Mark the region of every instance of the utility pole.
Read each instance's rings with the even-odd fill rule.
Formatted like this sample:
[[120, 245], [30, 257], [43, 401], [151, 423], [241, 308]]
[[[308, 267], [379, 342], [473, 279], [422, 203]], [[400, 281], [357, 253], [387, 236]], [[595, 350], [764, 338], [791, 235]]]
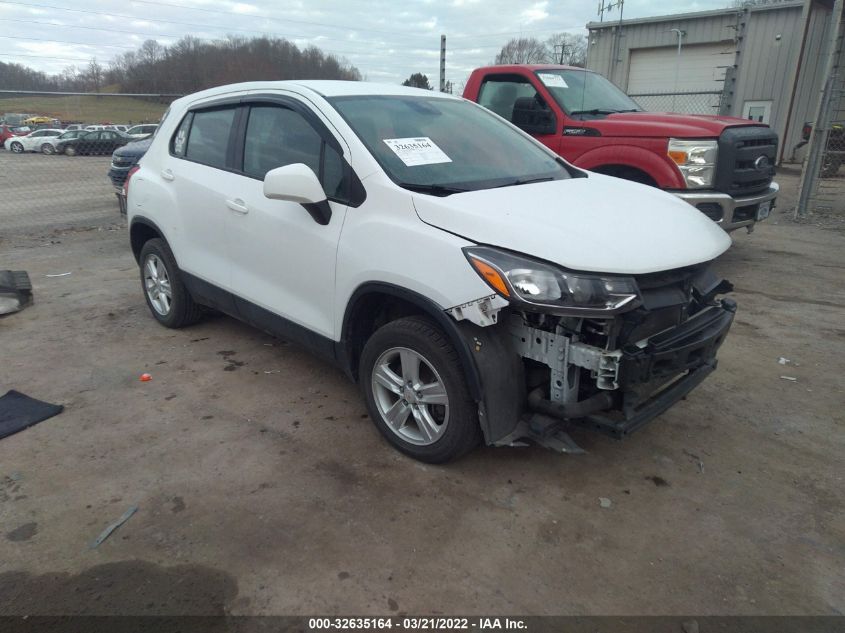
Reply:
[[446, 35], [442, 33], [441, 37], [440, 54], [440, 75], [439, 80], [440, 88], [440, 92], [445, 92], [446, 90], [445, 70], [446, 52]]
[[678, 42], [675, 73], [674, 92], [672, 99], [672, 110], [676, 111], [676, 98], [678, 90], [679, 77], [680, 63], [682, 47], [682, 39], [685, 34], [685, 31], [678, 29], [670, 29], [669, 31], [677, 34]]

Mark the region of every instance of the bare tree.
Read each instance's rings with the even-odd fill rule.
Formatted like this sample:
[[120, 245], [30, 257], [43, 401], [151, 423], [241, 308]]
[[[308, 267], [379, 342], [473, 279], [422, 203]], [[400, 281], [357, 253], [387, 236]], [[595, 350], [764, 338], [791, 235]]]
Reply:
[[494, 64], [520, 64], [547, 63], [550, 56], [548, 48], [545, 43], [535, 38], [524, 38], [523, 37], [510, 39], [502, 48], [495, 58]]
[[583, 34], [576, 34], [563, 32], [554, 35], [546, 40], [546, 45], [552, 56], [548, 62], [580, 67], [584, 67], [586, 63], [588, 40]]
[[95, 92], [99, 92], [102, 86], [103, 74], [103, 70], [94, 56], [89, 63], [85, 73], [85, 77], [87, 81], [89, 90]]

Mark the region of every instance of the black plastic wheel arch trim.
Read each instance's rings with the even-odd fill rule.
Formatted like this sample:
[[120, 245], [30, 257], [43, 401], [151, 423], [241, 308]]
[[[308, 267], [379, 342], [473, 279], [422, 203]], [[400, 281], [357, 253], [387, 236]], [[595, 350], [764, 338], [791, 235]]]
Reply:
[[417, 307], [427, 316], [431, 317], [450, 339], [459, 357], [471, 395], [475, 401], [482, 400], [482, 391], [479, 373], [470, 351], [467, 341], [458, 328], [458, 323], [448, 315], [443, 308], [430, 299], [418, 293], [396, 285], [384, 282], [366, 282], [358, 287], [353, 293], [346, 307], [342, 327], [342, 334], [338, 353], [344, 356], [342, 362], [350, 376], [354, 378], [356, 374], [355, 360], [352, 356], [352, 347], [349, 339], [351, 322], [351, 318], [359, 301], [368, 295], [377, 294], [392, 296], [412, 304]]

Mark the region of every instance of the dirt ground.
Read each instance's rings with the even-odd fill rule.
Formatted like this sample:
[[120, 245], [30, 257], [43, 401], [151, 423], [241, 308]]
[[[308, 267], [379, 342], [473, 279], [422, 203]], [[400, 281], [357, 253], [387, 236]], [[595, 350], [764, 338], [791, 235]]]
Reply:
[[[752, 235], [735, 233], [733, 248], [717, 262], [717, 270], [736, 284], [737, 320], [720, 354], [720, 368], [683, 402], [633, 436], [620, 442], [585, 432], [572, 433], [588, 454], [565, 457], [537, 448], [482, 448], [457, 463], [439, 468], [416, 463], [388, 447], [367, 418], [357, 388], [339, 372], [298, 349], [222, 316], [178, 332], [160, 328], [146, 310], [125, 227], [57, 232], [26, 226], [16, 215], [15, 231], [0, 231], [0, 268], [27, 269], [35, 286], [35, 305], [0, 320], [0, 394], [11, 388], [65, 406], [62, 414], [0, 442], [0, 614], [449, 614], [845, 614], [845, 520], [843, 382], [845, 367], [845, 233], [841, 228], [792, 223], [787, 217], [797, 178], [786, 174], [780, 209]], [[89, 549], [90, 541], [134, 504], [139, 511], [97, 548]]]

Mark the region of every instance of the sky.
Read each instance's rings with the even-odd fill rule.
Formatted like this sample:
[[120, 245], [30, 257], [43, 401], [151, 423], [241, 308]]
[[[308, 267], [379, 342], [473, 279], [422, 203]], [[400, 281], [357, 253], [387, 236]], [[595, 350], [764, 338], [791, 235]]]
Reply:
[[[524, 36], [544, 39], [557, 32], [585, 33], [585, 23], [597, 20], [598, 0], [286, 0], [282, 2], [261, 0], [17, 0], [0, 0], [0, 61], [20, 63], [52, 75], [71, 65], [83, 68], [93, 56], [103, 65], [117, 54], [138, 48], [145, 39], [155, 39], [165, 46], [188, 34], [204, 39], [222, 39], [228, 34], [247, 37], [263, 35], [283, 37], [303, 46], [312, 45], [350, 61], [370, 81], [399, 83], [415, 71], [425, 73], [436, 86], [439, 74], [439, 50], [441, 33], [447, 36], [446, 76], [459, 90], [472, 68], [491, 63], [501, 46], [511, 37]], [[663, 0], [625, 0], [624, 18], [632, 18], [722, 8], [731, 5], [731, 0], [677, 0], [671, 4]], [[605, 20], [619, 20], [618, 8], [606, 14]]]

